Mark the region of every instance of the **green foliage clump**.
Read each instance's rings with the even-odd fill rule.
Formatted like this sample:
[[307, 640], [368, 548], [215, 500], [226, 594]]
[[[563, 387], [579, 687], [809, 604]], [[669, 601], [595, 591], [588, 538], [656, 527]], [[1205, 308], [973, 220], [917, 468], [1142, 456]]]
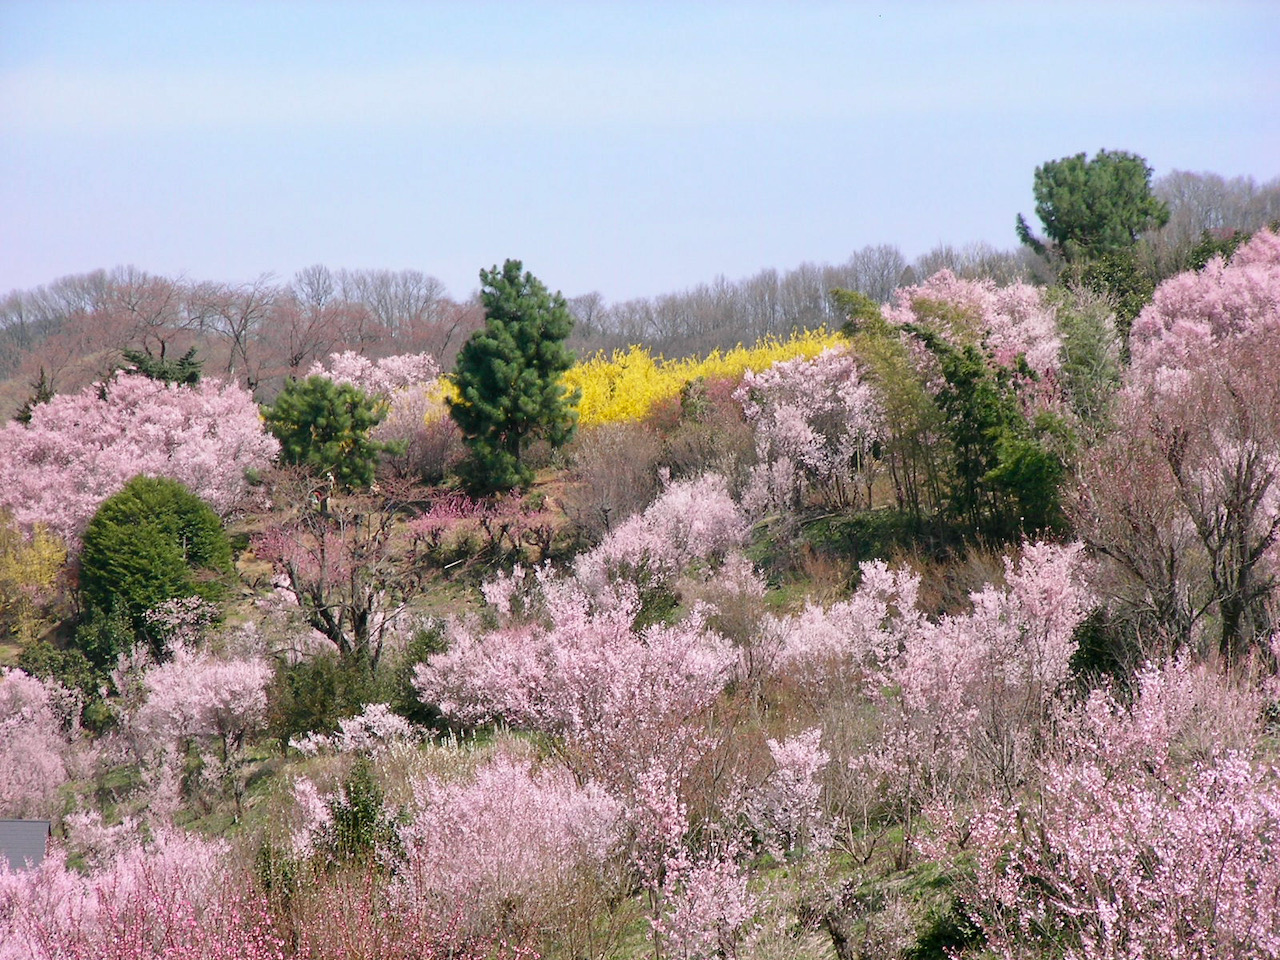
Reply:
[[1046, 414], [1030, 422], [1021, 410], [1014, 381], [1015, 375], [1030, 378], [1033, 374], [1023, 361], [1020, 369], [1010, 370], [991, 363], [977, 344], [952, 345], [924, 326], [907, 325], [904, 329], [915, 335], [936, 358], [945, 382], [936, 398], [952, 448], [949, 506], [955, 517], [976, 533], [1000, 540], [1060, 527], [1065, 523], [1058, 491], [1066, 470], [1058, 450], [1066, 441], [1065, 430], [1056, 418]]
[[31, 424], [34, 407], [49, 402], [55, 395], [52, 380], [46, 373], [45, 368], [41, 365], [36, 383], [32, 384], [33, 392], [21, 405], [13, 418], [16, 423]]
[[366, 704], [378, 696], [371, 673], [359, 664], [344, 663], [335, 654], [322, 654], [277, 669], [268, 691], [268, 730], [285, 748], [291, 739], [313, 732], [327, 734], [336, 732], [340, 719], [360, 713]]
[[264, 419], [268, 428], [281, 443], [281, 462], [299, 466], [320, 476], [329, 475], [343, 489], [365, 488], [373, 482], [378, 457], [385, 446], [370, 439], [369, 433], [382, 419], [385, 412], [372, 398], [350, 383], [338, 383], [324, 376], [317, 375], [288, 383], [272, 405], [264, 409]]
[[[885, 430], [877, 445], [876, 455], [888, 470], [899, 507], [910, 513], [917, 527], [921, 527], [930, 513], [930, 506], [940, 500], [945, 453], [936, 440], [943, 430], [942, 415], [915, 368], [915, 363], [901, 328], [890, 324], [879, 314], [864, 320], [850, 338], [854, 351], [864, 365], [866, 379], [874, 385], [884, 414]], [[917, 309], [928, 315], [951, 312], [946, 304], [920, 298], [916, 300]]]
[[838, 314], [845, 316], [845, 321], [841, 328], [841, 333], [847, 338], [854, 338], [866, 325], [874, 323], [881, 318], [881, 309], [879, 303], [859, 291], [840, 288], [833, 288], [828, 294]]
[[122, 624], [150, 642], [158, 655], [161, 642], [147, 624], [144, 615], [163, 601], [193, 596], [214, 602], [223, 595], [225, 578], [233, 572], [231, 548], [218, 517], [206, 503], [177, 481], [167, 478], [136, 476], [121, 491], [103, 502], [86, 529], [81, 556], [80, 588], [91, 623], [97, 618], [103, 625], [98, 648], [84, 651], [97, 663], [112, 663], [120, 638], [117, 629]]
[[56, 681], [68, 689], [77, 690], [86, 697], [94, 696], [103, 677], [80, 649], [61, 649], [46, 640], [42, 640], [23, 649], [17, 660], [17, 666], [30, 675]]
[[101, 690], [107, 679], [105, 670], [96, 664], [78, 647], [62, 649], [44, 639], [23, 648], [17, 660], [17, 667], [32, 676], [56, 681], [68, 689], [79, 692], [81, 700], [80, 723], [90, 730], [100, 732], [108, 726], [113, 718], [112, 712], [103, 699]]
[[196, 359], [196, 348], [194, 346], [176, 360], [155, 357], [145, 352], [126, 349], [122, 351], [123, 358], [131, 367], [130, 372], [156, 380], [172, 384], [192, 386], [199, 383], [202, 375], [202, 361]]
[[919, 548], [925, 545], [924, 534], [919, 518], [904, 510], [887, 508], [826, 515], [818, 518], [805, 528], [805, 540], [815, 549], [849, 557], [858, 562], [873, 560], [889, 560], [912, 548]]
[[437, 727], [442, 725], [442, 717], [437, 707], [424, 703], [413, 684], [416, 666], [425, 661], [432, 655], [446, 651], [445, 620], [433, 620], [418, 628], [399, 657], [391, 673], [389, 685], [389, 705], [395, 713], [414, 723], [427, 727]]
[[95, 607], [87, 607], [75, 627], [73, 647], [83, 653], [94, 667], [105, 672], [114, 666], [120, 653], [128, 651], [137, 639], [129, 618], [118, 610], [107, 612]]
[[508, 259], [501, 269], [481, 270], [481, 299], [486, 312], [486, 325], [466, 342], [460, 351], [454, 375], [459, 397], [449, 402], [450, 414], [459, 427], [470, 455], [458, 469], [463, 482], [474, 493], [489, 493], [530, 485], [533, 473], [524, 458], [529, 442], [541, 437], [557, 448], [570, 440], [576, 427], [576, 395], [568, 396], [560, 376], [571, 367], [574, 358], [564, 345], [574, 321], [561, 294], [553, 294], [518, 261]]
[[[1189, 264], [1192, 269], [1199, 271], [1215, 257], [1220, 257], [1226, 261], [1230, 260], [1239, 246], [1251, 239], [1252, 233], [1239, 230], [1215, 233], [1205, 230], [1196, 246], [1190, 251]], [[1280, 225], [1273, 223], [1273, 230]]]
[[1061, 343], [1061, 364], [1059, 375], [1068, 401], [1078, 423], [1093, 431], [1101, 431], [1104, 426], [1111, 402], [1120, 384], [1122, 342], [1111, 303], [1107, 299], [1079, 289], [1068, 291], [1058, 288], [1048, 294], [1056, 308], [1057, 329]]
[[1156, 286], [1154, 278], [1139, 267], [1134, 249], [1112, 250], [1083, 263], [1078, 270], [1080, 284], [1090, 291], [1108, 297], [1114, 307], [1117, 324], [1123, 343], [1127, 345], [1128, 334], [1134, 319], [1151, 300]]
[[380, 850], [394, 849], [397, 843], [397, 836], [394, 822], [384, 809], [384, 793], [375, 776], [372, 766], [367, 758], [361, 757], [356, 762], [341, 787], [339, 794], [328, 801], [332, 821], [325, 844], [331, 857], [336, 861], [364, 861], [371, 858]]
[[1049, 245], [1034, 236], [1022, 215], [1017, 217], [1017, 232], [1020, 240], [1042, 255], [1051, 249], [1068, 263], [1093, 260], [1110, 253], [1132, 249], [1141, 233], [1167, 224], [1170, 214], [1168, 206], [1154, 195], [1151, 188], [1151, 169], [1142, 157], [1123, 151], [1100, 150], [1092, 160], [1082, 153], [1043, 164], [1035, 169], [1033, 190], [1036, 200], [1036, 213], [1044, 226]]

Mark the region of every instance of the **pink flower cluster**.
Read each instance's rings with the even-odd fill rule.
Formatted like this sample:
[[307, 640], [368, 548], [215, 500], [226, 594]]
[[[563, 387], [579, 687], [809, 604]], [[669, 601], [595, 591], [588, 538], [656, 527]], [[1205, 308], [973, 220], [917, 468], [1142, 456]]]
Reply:
[[748, 890], [748, 872], [731, 857], [711, 857], [699, 862], [669, 863], [663, 890], [663, 913], [653, 922], [653, 935], [664, 956], [686, 960], [712, 960], [737, 956], [737, 947], [759, 906], [759, 898]]
[[745, 543], [748, 531], [748, 524], [729, 492], [727, 480], [719, 474], [709, 473], [693, 480], [673, 482], [642, 514], [632, 516], [611, 531], [597, 548], [579, 556], [574, 568], [577, 578], [594, 589], [603, 589], [618, 573], [643, 571], [655, 581], [676, 576], [696, 560], [722, 559], [728, 551]]
[[1280, 235], [1264, 229], [1239, 248], [1228, 263], [1217, 257], [1199, 271], [1189, 271], [1167, 279], [1156, 290], [1151, 301], [1134, 321], [1130, 335], [1134, 371], [1147, 380], [1161, 367], [1181, 368], [1194, 367], [1217, 346], [1237, 342], [1246, 344], [1264, 332], [1280, 333]]
[[181, 644], [194, 645], [200, 642], [206, 629], [214, 622], [218, 614], [217, 606], [197, 596], [165, 600], [144, 614], [144, 620], [158, 634], [164, 637], [167, 645]]
[[[1042, 377], [1050, 377], [1058, 370], [1060, 347], [1054, 309], [1046, 304], [1039, 288], [1021, 282], [999, 287], [992, 279], [962, 280], [949, 270], [942, 270], [920, 284], [896, 289], [893, 301], [882, 309], [885, 317], [892, 324], [919, 323], [923, 319], [940, 328], [947, 340], [954, 343], [983, 342], [990, 348], [997, 363], [1011, 368], [1022, 355], [1032, 371]], [[945, 316], [932, 317], [925, 304], [946, 304]]]
[[129, 845], [99, 869], [85, 875], [68, 866], [64, 853], [55, 849], [37, 869], [12, 873], [0, 867], [0, 960], [284, 960], [284, 943], [276, 936], [266, 912], [266, 904], [242, 893], [242, 887], [229, 877], [228, 845], [169, 830], [160, 830], [150, 845]]
[[547, 580], [541, 609], [546, 621], [519, 622], [491, 632], [457, 627], [447, 652], [435, 655], [415, 669], [415, 685], [424, 701], [438, 705], [444, 714], [470, 723], [502, 719], [514, 725], [544, 731], [563, 738], [583, 774], [594, 775], [610, 788], [633, 789], [636, 774], [658, 761], [675, 776], [702, 737], [695, 721], [719, 694], [738, 658], [729, 644], [708, 631], [696, 617], [674, 626], [655, 626], [638, 633], [630, 628], [636, 612], [634, 597], [601, 609], [570, 582]]
[[1042, 740], [1042, 732], [1068, 673], [1074, 646], [1073, 633], [1095, 604], [1092, 592], [1083, 584], [1083, 546], [1042, 544], [1025, 544], [1020, 562], [1006, 561], [1006, 589], [989, 586], [972, 595], [973, 611], [934, 622], [921, 618], [903, 639], [901, 654], [892, 664], [887, 677], [901, 691], [897, 736], [886, 745], [891, 752], [900, 750], [903, 767], [917, 765], [931, 792], [964, 791], [966, 784], [983, 788], [994, 783], [1007, 792], [1025, 781]]
[[0, 429], [0, 504], [24, 527], [42, 523], [73, 547], [99, 505], [139, 474], [170, 477], [182, 482], [224, 517], [236, 509], [248, 494], [247, 472], [266, 468], [278, 452], [278, 442], [266, 432], [252, 396], [239, 386], [206, 379], [194, 386], [175, 386], [136, 375], [121, 374], [105, 387], [105, 398], [92, 386], [76, 394], [58, 396], [34, 408], [29, 426], [11, 422]]
[[824, 698], [839, 688], [873, 689], [893, 659], [898, 656], [903, 636], [920, 629], [921, 616], [916, 606], [920, 578], [906, 569], [892, 570], [881, 560], [861, 565], [859, 587], [851, 597], [824, 607], [809, 600], [799, 614], [766, 618], [762, 632], [777, 649], [775, 665], [816, 697]]
[[76, 767], [80, 697], [52, 680], [41, 680], [16, 669], [0, 668], [0, 817], [12, 818], [35, 817], [45, 818], [54, 815], [58, 788], [64, 784]]
[[532, 768], [528, 763], [501, 754], [478, 768], [473, 779], [448, 782], [429, 777], [416, 785], [412, 818], [399, 830], [405, 857], [392, 890], [392, 899], [402, 911], [424, 911], [446, 918], [460, 913], [479, 929], [495, 929], [506, 924], [529, 925], [554, 907], [586, 873], [597, 871], [620, 847], [621, 805], [593, 784], [580, 786], [564, 767]]
[[331, 736], [312, 732], [300, 740], [294, 740], [289, 744], [307, 756], [313, 756], [323, 752], [372, 754], [383, 751], [397, 743], [411, 743], [419, 739], [419, 732], [404, 718], [392, 712], [386, 703], [368, 703], [360, 714], [339, 720], [339, 731]]
[[[978, 869], [971, 905], [992, 946], [1005, 958], [1027, 956], [1028, 943], [1051, 941], [1065, 945], [1065, 956], [1082, 960], [1120, 960], [1138, 956], [1232, 960], [1280, 958], [1280, 772], [1197, 732], [1198, 724], [1230, 728], [1258, 702], [1256, 691], [1180, 661], [1146, 669], [1139, 677], [1139, 695], [1132, 707], [1124, 707], [1105, 693], [1097, 693], [1073, 715], [1064, 749], [1044, 762], [1040, 797], [1024, 804], [990, 804], [972, 824], [970, 838]], [[1189, 737], [1205, 752], [1179, 757]]]
[[194, 741], [201, 747], [206, 779], [233, 788], [238, 805], [243, 785], [240, 776], [248, 734], [265, 726], [268, 689], [273, 669], [259, 657], [225, 659], [178, 644], [172, 648], [172, 660], [156, 666], [138, 662], [116, 672], [123, 682], [134, 684], [133, 702], [124, 708], [123, 726], [143, 764], [143, 774], [152, 787], [151, 812], [159, 817], [175, 811], [180, 801], [182, 773], [188, 741]]
[[768, 778], [746, 798], [747, 819], [765, 850], [780, 858], [793, 851], [826, 849], [832, 841], [831, 825], [823, 818], [820, 803], [823, 773], [832, 757], [821, 746], [822, 728], [813, 728], [793, 737], [782, 740], [767, 739], [767, 745], [775, 767]]
[[825, 608], [810, 604], [797, 616], [768, 620], [764, 632], [777, 649], [776, 668], [821, 703], [833, 697], [877, 702], [884, 727], [879, 742], [857, 760], [870, 774], [885, 778], [885, 798], [960, 792], [998, 782], [1010, 790], [1026, 778], [1041, 734], [1068, 674], [1075, 630], [1096, 602], [1083, 582], [1083, 547], [1024, 543], [1019, 561], [1006, 560], [1006, 587], [989, 586], [971, 595], [972, 610], [930, 621], [917, 609], [918, 577], [906, 570], [891, 571], [882, 562], [863, 565], [861, 585], [852, 597]]
[[325, 376], [339, 383], [350, 383], [369, 394], [391, 396], [398, 390], [413, 385], [434, 382], [441, 374], [440, 366], [434, 357], [427, 353], [403, 354], [372, 360], [353, 351], [330, 354], [327, 367], [317, 360], [308, 372], [308, 376]]
[[264, 722], [267, 705], [266, 689], [272, 677], [272, 668], [261, 659], [223, 659], [206, 652], [198, 652], [182, 645], [175, 645], [171, 661], [148, 668], [143, 677], [147, 697], [134, 719], [135, 726], [157, 744], [190, 738], [222, 738], [241, 742], [246, 733]]
[[1007, 588], [1002, 590], [989, 586], [972, 595], [972, 613], [945, 617], [936, 624], [923, 620], [906, 640], [904, 654], [893, 670], [908, 702], [962, 727], [977, 721], [981, 707], [974, 687], [994, 683], [1020, 697], [1029, 697], [1032, 709], [1042, 709], [1068, 675], [1070, 658], [1074, 650], [1073, 632], [1095, 603], [1091, 592], [1083, 585], [1079, 570], [1083, 557], [1082, 543], [1063, 547], [1045, 543], [1025, 544], [1020, 563], [1005, 559]]
[[808, 487], [815, 488], [841, 504], [854, 501], [871, 465], [871, 448], [881, 433], [883, 417], [874, 387], [861, 379], [858, 361], [849, 350], [831, 348], [812, 358], [803, 357], [781, 362], [760, 373], [747, 371], [734, 397], [742, 404], [747, 420], [754, 425], [759, 464], [753, 472], [752, 493], [748, 498], [757, 512], [773, 507], [799, 506]]

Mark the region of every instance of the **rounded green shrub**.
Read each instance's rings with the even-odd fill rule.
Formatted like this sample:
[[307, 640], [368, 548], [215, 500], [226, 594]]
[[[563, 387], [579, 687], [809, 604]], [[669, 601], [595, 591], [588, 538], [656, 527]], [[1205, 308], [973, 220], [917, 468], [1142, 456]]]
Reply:
[[80, 590], [89, 615], [122, 619], [139, 635], [158, 647], [159, 639], [151, 635], [144, 614], [166, 600], [194, 596], [213, 601], [221, 598], [227, 577], [232, 573], [232, 552], [221, 522], [210, 507], [181, 483], [167, 478], [136, 476], [121, 491], [103, 502], [85, 530], [80, 561]]

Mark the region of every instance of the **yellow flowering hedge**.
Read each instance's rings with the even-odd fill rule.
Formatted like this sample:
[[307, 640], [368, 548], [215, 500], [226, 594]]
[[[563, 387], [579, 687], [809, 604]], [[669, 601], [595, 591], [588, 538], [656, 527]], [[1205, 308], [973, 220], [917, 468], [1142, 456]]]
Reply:
[[788, 340], [766, 339], [749, 348], [740, 345], [728, 351], [716, 350], [706, 357], [669, 360], [652, 356], [647, 349], [635, 345], [624, 351], [616, 351], [609, 357], [599, 354], [572, 367], [562, 378], [568, 390], [580, 389], [579, 423], [584, 426], [644, 419], [659, 402], [678, 396], [685, 385], [701, 377], [710, 380], [740, 378], [746, 370], [761, 371], [777, 362], [803, 356], [815, 356], [839, 341], [839, 336], [821, 329], [794, 334]]
[[[740, 378], [746, 370], [763, 371], [778, 362], [803, 356], [812, 357], [842, 341], [839, 335], [820, 328], [813, 331], [798, 332], [785, 340], [767, 338], [748, 348], [741, 345], [727, 351], [716, 350], [707, 356], [670, 360], [652, 356], [646, 348], [637, 346], [615, 351], [608, 358], [602, 353], [576, 364], [561, 379], [569, 391], [580, 390], [579, 425], [586, 426], [644, 419], [659, 402], [678, 396], [685, 385], [701, 377], [710, 380]], [[444, 398], [456, 397], [456, 389], [449, 378], [441, 378], [439, 415], [444, 415]]]

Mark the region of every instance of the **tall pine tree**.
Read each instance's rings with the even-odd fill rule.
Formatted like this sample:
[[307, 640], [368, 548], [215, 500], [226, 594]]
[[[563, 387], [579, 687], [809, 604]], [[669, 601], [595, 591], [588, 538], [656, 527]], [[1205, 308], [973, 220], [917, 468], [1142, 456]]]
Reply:
[[501, 269], [481, 270], [481, 300], [486, 312], [486, 326], [474, 334], [461, 349], [454, 374], [459, 398], [450, 402], [450, 411], [471, 453], [458, 472], [471, 492], [487, 493], [529, 485], [533, 473], [523, 459], [529, 443], [540, 436], [556, 447], [570, 440], [576, 427], [576, 395], [568, 396], [560, 378], [574, 360], [564, 345], [574, 323], [562, 295], [552, 293], [517, 260], [506, 260]]

